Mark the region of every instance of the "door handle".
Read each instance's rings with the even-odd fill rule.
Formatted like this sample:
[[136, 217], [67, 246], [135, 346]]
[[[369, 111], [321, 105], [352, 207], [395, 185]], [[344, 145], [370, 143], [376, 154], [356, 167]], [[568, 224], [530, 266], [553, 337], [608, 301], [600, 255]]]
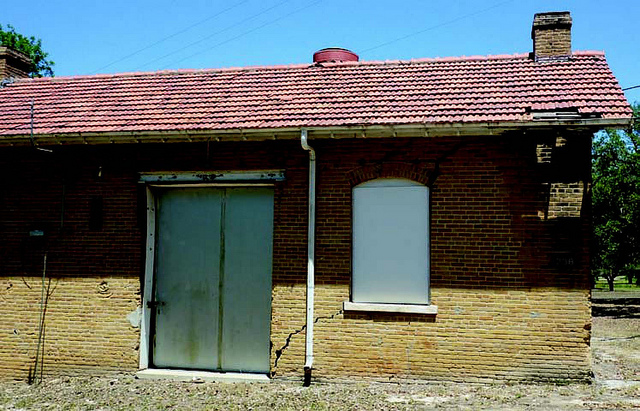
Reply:
[[165, 302], [163, 301], [148, 301], [147, 303], [147, 307], [152, 309], [153, 308], [160, 307], [165, 305]]

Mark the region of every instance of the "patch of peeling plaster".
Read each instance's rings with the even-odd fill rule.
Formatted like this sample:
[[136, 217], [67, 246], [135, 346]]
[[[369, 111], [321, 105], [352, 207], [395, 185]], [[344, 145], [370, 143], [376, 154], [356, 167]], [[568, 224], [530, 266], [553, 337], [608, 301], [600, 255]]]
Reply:
[[141, 324], [142, 312], [142, 311], [141, 307], [137, 307], [134, 311], [130, 312], [126, 317], [129, 322], [130, 322], [131, 326], [135, 328], [139, 328]]

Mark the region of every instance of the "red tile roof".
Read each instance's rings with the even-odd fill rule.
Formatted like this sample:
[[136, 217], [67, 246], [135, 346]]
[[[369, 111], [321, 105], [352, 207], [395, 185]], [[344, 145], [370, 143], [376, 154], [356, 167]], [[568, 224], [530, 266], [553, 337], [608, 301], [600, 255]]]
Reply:
[[622, 119], [631, 117], [631, 110], [602, 52], [576, 52], [568, 61], [534, 62], [526, 55], [424, 59], [407, 61], [369, 62], [199, 70], [191, 70], [18, 80], [0, 89], [0, 136], [27, 135], [30, 128], [30, 103], [34, 102], [34, 134], [48, 134], [192, 130], [267, 129], [311, 127], [335, 127], [389, 125], [506, 122], [527, 122], [532, 120], [532, 111], [571, 109], [585, 115], [592, 114], [605, 119]]

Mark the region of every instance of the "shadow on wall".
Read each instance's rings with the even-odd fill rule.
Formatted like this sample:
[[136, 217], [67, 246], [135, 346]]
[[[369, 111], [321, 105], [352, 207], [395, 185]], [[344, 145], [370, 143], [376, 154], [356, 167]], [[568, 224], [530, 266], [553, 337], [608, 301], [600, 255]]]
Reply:
[[[567, 141], [558, 137], [513, 135], [493, 140], [489, 146], [478, 140], [449, 139], [436, 145], [429, 140], [405, 139], [382, 142], [380, 146], [362, 147], [359, 142], [346, 141], [316, 144], [325, 162], [319, 177], [320, 196], [325, 195], [318, 205], [318, 284], [350, 286], [350, 188], [345, 172], [356, 169], [369, 170], [379, 166], [384, 178], [386, 168], [404, 166], [429, 172], [425, 184], [437, 184], [433, 189], [433, 242], [431, 286], [438, 287], [454, 285], [461, 288], [542, 287], [581, 288], [588, 280], [588, 259], [584, 253], [582, 213], [587, 191], [580, 179], [583, 165], [570, 162], [584, 157], [578, 151], [585, 149], [582, 138]], [[137, 183], [137, 170], [196, 169], [208, 168], [231, 169], [281, 168], [287, 170], [287, 179], [276, 192], [275, 237], [280, 239], [274, 250], [274, 286], [298, 285], [306, 281], [306, 157], [296, 142], [277, 142], [278, 151], [266, 143], [251, 143], [251, 151], [237, 156], [237, 145], [220, 143], [211, 149], [202, 145], [149, 145], [142, 148], [57, 148], [54, 156], [35, 158], [32, 151], [16, 150], [14, 158], [2, 158], [1, 168], [16, 179], [0, 178], [0, 267], [4, 274], [38, 276], [37, 266], [41, 258], [28, 235], [30, 227], [43, 230], [49, 238], [49, 271], [55, 276], [142, 276], [144, 263], [145, 198]], [[470, 212], [462, 201], [470, 189], [477, 197], [478, 211]], [[448, 207], [457, 207], [455, 215], [443, 212]], [[452, 186], [462, 194], [451, 194]], [[496, 223], [496, 207], [501, 221]], [[493, 214], [481, 212], [488, 207]], [[286, 221], [285, 216], [297, 216]]]
[[409, 315], [405, 314], [403, 315], [384, 313], [377, 313], [373, 312], [367, 313], [344, 312], [344, 320], [355, 320], [376, 322], [385, 323], [383, 322], [396, 323], [400, 322], [413, 323], [419, 322], [422, 323], [436, 323], [436, 315], [427, 315], [421, 314]]

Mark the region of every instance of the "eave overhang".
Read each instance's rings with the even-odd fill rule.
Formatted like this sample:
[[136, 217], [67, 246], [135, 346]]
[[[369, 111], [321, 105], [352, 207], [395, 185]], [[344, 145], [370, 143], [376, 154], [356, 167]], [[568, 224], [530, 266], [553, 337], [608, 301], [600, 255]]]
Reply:
[[[603, 119], [599, 118], [581, 119], [537, 120], [518, 122], [453, 123], [433, 124], [370, 125], [337, 127], [305, 127], [312, 139], [381, 138], [479, 136], [497, 136], [505, 133], [552, 130], [570, 132], [594, 132], [607, 128], [625, 128], [630, 126], [632, 118]], [[300, 127], [295, 128], [200, 130], [136, 131], [112, 132], [71, 133], [36, 134], [32, 137], [28, 134], [0, 136], [0, 146], [17, 146], [34, 145], [38, 146], [123, 144], [132, 143], [177, 143], [192, 142], [294, 140], [299, 139]]]

